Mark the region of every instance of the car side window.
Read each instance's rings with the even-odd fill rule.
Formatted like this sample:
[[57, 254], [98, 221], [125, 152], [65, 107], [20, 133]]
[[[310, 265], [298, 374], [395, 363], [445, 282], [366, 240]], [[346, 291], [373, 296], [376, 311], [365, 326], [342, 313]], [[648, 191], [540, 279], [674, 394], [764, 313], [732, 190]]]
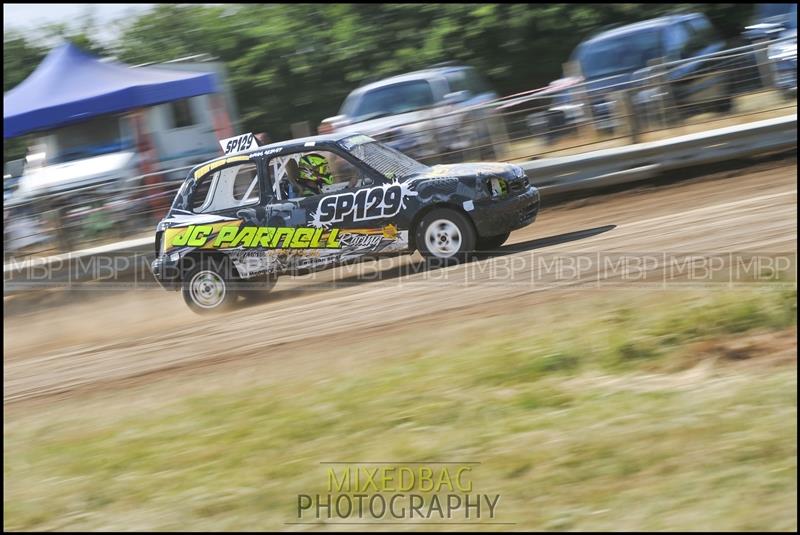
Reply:
[[477, 95], [478, 94], [485, 93], [491, 91], [486, 81], [472, 68], [470, 68], [465, 70], [467, 80], [467, 84], [473, 94]]
[[667, 32], [666, 39], [667, 49], [671, 55], [675, 58], [682, 59], [686, 57], [686, 46], [690, 36], [687, 28], [682, 23], [677, 25], [671, 26]]
[[367, 177], [361, 170], [344, 158], [330, 151], [324, 150], [315, 150], [277, 156], [271, 158], [268, 165], [273, 178], [273, 192], [278, 200], [296, 199], [326, 193], [355, 188], [371, 183], [371, 178]]
[[454, 93], [462, 91], [465, 91], [472, 95], [473, 92], [470, 86], [469, 81], [466, 75], [466, 71], [462, 69], [452, 71], [445, 73], [445, 77], [448, 83], [449, 89], [448, 93]]
[[689, 35], [689, 39], [686, 45], [687, 54], [691, 56], [703, 52], [701, 51], [714, 43], [718, 38], [714, 29], [706, 19], [702, 18], [695, 18], [686, 23]]
[[259, 178], [256, 163], [248, 162], [222, 168], [207, 174], [199, 179], [191, 201], [192, 211], [196, 213], [208, 213], [255, 204], [260, 201], [258, 182]]

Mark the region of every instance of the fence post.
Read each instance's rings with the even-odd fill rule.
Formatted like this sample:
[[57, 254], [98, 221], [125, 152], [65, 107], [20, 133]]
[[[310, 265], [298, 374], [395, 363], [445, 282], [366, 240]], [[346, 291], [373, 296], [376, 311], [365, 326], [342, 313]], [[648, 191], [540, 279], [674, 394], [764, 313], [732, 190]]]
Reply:
[[487, 124], [489, 133], [489, 140], [493, 149], [495, 159], [499, 161], [503, 161], [509, 153], [509, 140], [507, 128], [505, 122], [505, 117], [503, 114], [489, 113], [487, 120]]
[[755, 59], [759, 73], [762, 88], [769, 88], [774, 87], [773, 71], [768, 53], [769, 41], [762, 39], [755, 43], [754, 50]]
[[639, 142], [641, 129], [636, 111], [634, 107], [630, 89], [625, 89], [612, 93], [612, 98], [620, 104], [619, 108], [624, 117], [628, 132], [631, 138], [631, 142], [634, 144]]
[[[599, 126], [592, 107], [587, 84], [584, 78], [584, 81], [576, 92], [580, 101], [583, 105], [584, 114], [584, 118], [579, 128], [583, 128], [584, 125], [590, 125], [595, 131], [599, 133]], [[563, 64], [563, 68], [564, 78], [575, 77], [583, 78], [582, 71], [580, 65], [577, 61], [570, 61]]]
[[664, 58], [658, 58], [648, 61], [648, 67], [651, 67], [653, 75], [652, 82], [652, 86], [657, 88], [657, 93], [663, 96], [659, 100], [659, 109], [661, 121], [663, 127], [668, 127], [673, 124], [676, 112], [674, 96], [670, 85], [667, 79], [667, 71], [664, 62]]

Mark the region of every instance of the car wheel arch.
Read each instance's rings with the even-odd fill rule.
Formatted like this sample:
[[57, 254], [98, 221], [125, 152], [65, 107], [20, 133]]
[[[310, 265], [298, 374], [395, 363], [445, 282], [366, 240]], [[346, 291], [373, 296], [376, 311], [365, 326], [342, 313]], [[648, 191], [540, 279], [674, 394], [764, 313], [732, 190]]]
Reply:
[[[231, 261], [230, 256], [220, 251], [199, 251], [195, 250], [188, 253], [182, 257], [179, 264], [180, 274], [180, 280], [184, 281], [187, 273], [195, 265], [206, 259], [213, 259], [221, 262], [226, 260]], [[241, 278], [237, 268], [236, 270], [235, 265], [231, 272], [238, 278]]]
[[450, 202], [437, 202], [426, 206], [418, 211], [414, 216], [408, 231], [409, 241], [409, 249], [415, 252], [418, 248], [416, 242], [416, 229], [420, 222], [427, 214], [436, 209], [441, 208], [447, 208], [458, 212], [465, 216], [466, 220], [471, 224], [477, 235], [477, 228], [470, 213], [464, 209], [461, 205]]

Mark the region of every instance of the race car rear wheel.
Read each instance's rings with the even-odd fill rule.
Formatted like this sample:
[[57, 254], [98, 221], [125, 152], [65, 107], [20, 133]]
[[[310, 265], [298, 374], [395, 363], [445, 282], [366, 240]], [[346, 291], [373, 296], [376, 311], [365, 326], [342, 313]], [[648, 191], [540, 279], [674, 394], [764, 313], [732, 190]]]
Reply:
[[510, 235], [510, 231], [505, 233], [493, 236], [478, 237], [476, 245], [476, 249], [480, 251], [491, 252], [504, 244]]
[[417, 227], [415, 236], [417, 247], [422, 255], [428, 260], [436, 260], [446, 262], [458, 262], [464, 260], [468, 253], [475, 251], [476, 234], [473, 226], [466, 216], [455, 210], [444, 208], [436, 208], [424, 216], [420, 221]]
[[228, 310], [233, 307], [237, 299], [237, 293], [231, 286], [232, 273], [230, 261], [211, 258], [199, 260], [188, 272], [183, 280], [182, 293], [185, 302], [193, 312], [200, 314], [208, 314]]

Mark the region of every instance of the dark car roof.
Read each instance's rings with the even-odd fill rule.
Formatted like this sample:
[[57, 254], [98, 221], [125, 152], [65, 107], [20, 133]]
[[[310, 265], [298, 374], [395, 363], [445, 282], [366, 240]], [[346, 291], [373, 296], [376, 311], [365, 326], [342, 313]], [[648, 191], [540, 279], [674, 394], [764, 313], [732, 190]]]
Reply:
[[245, 154], [255, 152], [260, 149], [267, 149], [288, 147], [292, 147], [296, 145], [303, 146], [307, 143], [313, 142], [316, 143], [335, 143], [349, 137], [350, 137], [356, 134], [336, 133], [312, 136], [311, 136], [272, 143], [267, 145], [261, 146], [256, 149], [244, 152]]
[[581, 43], [581, 46], [613, 37], [621, 36], [639, 31], [653, 29], [658, 29], [702, 16], [700, 13], [685, 13], [687, 14], [669, 15], [634, 23], [606, 30], [592, 36]]

